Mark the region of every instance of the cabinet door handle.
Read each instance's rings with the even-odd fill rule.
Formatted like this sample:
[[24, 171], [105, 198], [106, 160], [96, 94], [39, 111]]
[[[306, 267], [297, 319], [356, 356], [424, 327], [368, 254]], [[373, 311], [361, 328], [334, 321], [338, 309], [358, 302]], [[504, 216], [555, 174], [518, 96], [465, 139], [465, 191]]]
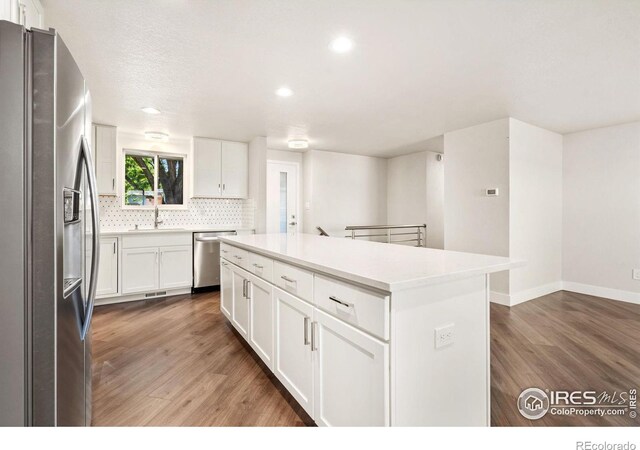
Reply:
[[115, 178], [112, 178], [112, 189], [115, 190]]
[[287, 282], [292, 283], [297, 283], [297, 281], [288, 277], [284, 275], [280, 277], [282, 278], [280, 279], [282, 279]]
[[245, 299], [246, 297], [246, 281], [248, 280], [243, 280], [243, 288], [242, 295]]
[[317, 343], [316, 331], [317, 329], [316, 324], [317, 326], [317, 322], [312, 322], [311, 325], [311, 351], [316, 351], [318, 350]]
[[353, 305], [349, 303], [343, 301], [339, 299], [334, 296], [329, 296], [329, 299], [339, 304], [348, 308], [352, 307]]
[[116, 254], [116, 243], [114, 240], [113, 247], [113, 254]]
[[226, 186], [223, 182], [222, 186], [222, 190], [225, 191], [226, 190]]
[[309, 331], [309, 326], [310, 318], [305, 316], [304, 319], [304, 346], [309, 345], [309, 335], [308, 337]]
[[251, 298], [250, 293], [250, 287], [251, 281], [247, 280], [246, 281], [246, 294], [245, 298], [248, 300], [252, 299]]

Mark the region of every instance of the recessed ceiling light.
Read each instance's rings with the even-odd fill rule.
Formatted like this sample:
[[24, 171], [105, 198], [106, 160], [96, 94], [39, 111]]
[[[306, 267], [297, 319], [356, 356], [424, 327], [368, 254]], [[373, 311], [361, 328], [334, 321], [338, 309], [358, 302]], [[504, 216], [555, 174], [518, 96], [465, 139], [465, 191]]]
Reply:
[[283, 86], [276, 90], [275, 94], [281, 97], [289, 97], [293, 95], [293, 91], [289, 88], [285, 86]]
[[338, 53], [346, 53], [352, 50], [354, 44], [352, 40], [345, 36], [342, 36], [335, 39], [330, 43], [329, 47], [333, 52]]
[[168, 141], [169, 135], [165, 133], [154, 131], [145, 131], [145, 136], [147, 139], [164, 142]]
[[297, 139], [293, 140], [289, 140], [288, 143], [288, 148], [295, 149], [305, 149], [309, 147], [309, 144], [307, 140], [300, 139]]
[[142, 111], [148, 114], [160, 114], [160, 110], [157, 109], [152, 107], [145, 107], [141, 108]]

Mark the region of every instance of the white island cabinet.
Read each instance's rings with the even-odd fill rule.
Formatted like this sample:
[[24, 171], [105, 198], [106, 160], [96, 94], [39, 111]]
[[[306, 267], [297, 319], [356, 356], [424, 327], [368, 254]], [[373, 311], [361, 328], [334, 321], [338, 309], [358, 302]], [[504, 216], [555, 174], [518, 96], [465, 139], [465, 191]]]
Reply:
[[300, 234], [222, 237], [221, 264], [223, 268], [221, 310], [292, 395], [319, 426], [486, 426], [490, 424], [489, 319], [489, 273], [513, 269], [525, 263], [506, 258]]

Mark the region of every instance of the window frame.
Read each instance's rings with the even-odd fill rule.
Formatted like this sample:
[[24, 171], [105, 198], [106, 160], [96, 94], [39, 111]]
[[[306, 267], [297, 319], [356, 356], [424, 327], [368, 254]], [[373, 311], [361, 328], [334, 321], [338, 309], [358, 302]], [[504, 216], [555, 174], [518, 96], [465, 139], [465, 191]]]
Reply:
[[[153, 211], [157, 205], [158, 210], [184, 210], [188, 209], [187, 201], [189, 197], [187, 192], [188, 184], [188, 156], [187, 154], [150, 150], [142, 150], [127, 148], [123, 148], [121, 162], [122, 160], [121, 169], [122, 180], [119, 187], [121, 195], [121, 205], [122, 209], [144, 211], [146, 210]], [[129, 205], [125, 204], [126, 198], [125, 186], [126, 180], [126, 159], [127, 155], [141, 156], [154, 158], [154, 191], [156, 200], [158, 196], [159, 180], [158, 173], [159, 169], [158, 165], [161, 158], [181, 158], [183, 162], [183, 201], [182, 205], [172, 204], [148, 205], [149, 206]]]

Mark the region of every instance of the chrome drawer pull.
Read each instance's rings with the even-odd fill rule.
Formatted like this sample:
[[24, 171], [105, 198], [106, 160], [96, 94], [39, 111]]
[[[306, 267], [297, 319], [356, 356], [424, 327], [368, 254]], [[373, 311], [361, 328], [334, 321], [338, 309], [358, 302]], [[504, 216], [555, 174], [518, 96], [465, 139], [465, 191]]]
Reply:
[[234, 258], [238, 259], [239, 260], [243, 259], [242, 258], [242, 257], [235, 255], [234, 254]]
[[287, 282], [292, 283], [297, 283], [297, 280], [295, 280], [283, 275], [282, 277], [281, 275], [281, 279], [282, 279]]
[[305, 346], [310, 344], [308, 335], [309, 331], [309, 324], [310, 318], [305, 316], [304, 319], [304, 344]]
[[259, 269], [263, 269], [264, 267], [261, 265], [256, 264], [258, 263], [254, 263], [253, 266]]
[[329, 299], [335, 302], [348, 308], [352, 307], [353, 305], [346, 302], [340, 300], [333, 296], [329, 296]]

